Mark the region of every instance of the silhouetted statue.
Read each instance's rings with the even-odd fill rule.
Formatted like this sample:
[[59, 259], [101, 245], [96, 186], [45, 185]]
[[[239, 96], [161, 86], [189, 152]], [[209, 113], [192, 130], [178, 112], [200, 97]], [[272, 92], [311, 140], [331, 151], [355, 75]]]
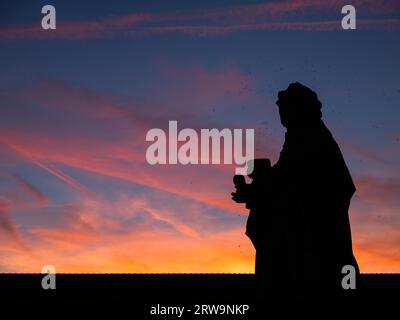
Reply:
[[[269, 159], [255, 159], [254, 166], [253, 182], [245, 187], [242, 178], [235, 176], [236, 191], [232, 198], [237, 202], [245, 202], [250, 211], [246, 232], [256, 248], [256, 263], [255, 270], [257, 281], [273, 293], [294, 295], [327, 293], [334, 294], [341, 292], [342, 266], [351, 265], [359, 272], [357, 263], [353, 255], [351, 233], [348, 212], [351, 198], [355, 191], [355, 187], [340, 150], [334, 139], [322, 120], [321, 104], [315, 92], [299, 83], [293, 83], [285, 90], [279, 92], [277, 103], [282, 125], [286, 128], [285, 141], [278, 162], [268, 170]], [[259, 166], [265, 168], [261, 173], [257, 170]]]

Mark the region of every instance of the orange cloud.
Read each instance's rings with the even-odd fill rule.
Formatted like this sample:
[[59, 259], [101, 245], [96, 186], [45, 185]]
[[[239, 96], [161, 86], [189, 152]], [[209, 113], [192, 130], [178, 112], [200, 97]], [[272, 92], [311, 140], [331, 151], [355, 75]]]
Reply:
[[[81, 203], [82, 208], [75, 208], [64, 216], [65, 221], [61, 227], [31, 227], [25, 235], [30, 241], [35, 254], [27, 255], [19, 250], [7, 251], [3, 269], [23, 272], [39, 272], [44, 264], [50, 264], [56, 267], [57, 272], [149, 272], [153, 273], [174, 272], [253, 272], [254, 251], [250, 242], [244, 235], [243, 227], [233, 227], [207, 232], [201, 229], [201, 224], [197, 219], [207, 219], [204, 213], [200, 211], [196, 218], [196, 207], [192, 205], [189, 214], [194, 216], [189, 226], [187, 221], [179, 221], [178, 216], [169, 211], [183, 210], [188, 204], [174, 208], [174, 204], [164, 205], [159, 209], [152, 206], [151, 199], [135, 197], [131, 198], [120, 197], [116, 202], [107, 202], [107, 200], [88, 198]], [[103, 214], [109, 208], [113, 208], [112, 214]], [[149, 210], [153, 215], [143, 215]]]
[[[59, 272], [126, 272], [139, 273], [143, 272], [160, 273], [176, 272], [181, 273], [204, 272], [208, 273], [217, 272], [231, 272], [240, 273], [253, 271], [254, 255], [251, 245], [242, 235], [242, 230], [222, 232], [204, 239], [182, 238], [160, 232], [114, 236], [102, 235], [101, 244], [93, 246], [87, 244], [72, 248], [68, 247], [75, 238], [71, 234], [57, 232], [58, 241], [54, 242], [52, 236], [47, 234], [47, 242], [53, 250], [47, 250], [46, 246], [40, 247], [36, 250], [38, 257], [37, 262], [31, 266], [33, 270], [35, 265], [40, 269], [42, 263], [53, 264]], [[67, 252], [71, 249], [75, 252], [72, 256], [57, 254], [59, 252]], [[81, 240], [81, 236], [76, 236]], [[62, 242], [63, 239], [69, 240]]]
[[362, 272], [371, 272], [375, 273], [384, 272], [399, 272], [400, 268], [400, 223], [398, 215], [398, 210], [400, 203], [400, 183], [399, 179], [385, 179], [368, 176], [355, 177], [355, 183], [357, 187], [356, 195], [352, 202], [350, 215], [353, 237], [354, 250]]
[[384, 224], [383, 224], [376, 221], [368, 227], [359, 226], [353, 226], [353, 234], [354, 252], [360, 267], [361, 272], [366, 273], [398, 273], [400, 270], [400, 235], [398, 229], [393, 229]]

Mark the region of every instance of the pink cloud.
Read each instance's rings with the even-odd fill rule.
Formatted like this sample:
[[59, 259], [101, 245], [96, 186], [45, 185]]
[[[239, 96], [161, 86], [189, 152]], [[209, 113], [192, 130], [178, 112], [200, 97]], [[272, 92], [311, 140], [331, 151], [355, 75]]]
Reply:
[[[243, 30], [300, 30], [304, 31], [321, 30], [339, 30], [340, 8], [347, 3], [341, 1], [297, 0], [245, 5], [227, 6], [217, 8], [185, 11], [177, 11], [158, 13], [134, 13], [121, 16], [115, 16], [89, 21], [59, 21], [56, 30], [44, 33], [39, 24], [31, 25], [3, 27], [0, 31], [0, 39], [6, 40], [21, 39], [82, 39], [111, 37], [119, 34], [123, 36], [130, 35], [148, 35], [169, 32], [175, 32], [199, 36], [220, 35]], [[358, 19], [359, 26], [370, 28], [399, 29], [399, 19], [380, 18], [379, 15], [387, 15], [397, 11], [400, 7], [397, 1], [392, 0], [386, 1], [356, 0], [351, 3], [369, 18]], [[329, 18], [316, 22], [313, 17], [323, 15]], [[301, 20], [292, 21], [293, 17]]]
[[381, 156], [380, 153], [376, 150], [371, 149], [370, 147], [366, 147], [349, 139], [342, 139], [341, 138], [340, 143], [344, 148], [344, 149], [361, 158], [367, 160], [379, 162], [383, 163], [387, 163], [388, 161]]
[[[223, 26], [197, 25], [185, 25], [173, 26], [151, 27], [139, 29], [131, 31], [131, 35], [144, 35], [159, 34], [171, 32], [180, 33], [189, 35], [202, 37], [209, 36], [218, 36], [240, 31], [257, 31], [255, 30], [266, 31], [286, 30], [293, 31], [335, 31], [342, 30], [340, 19], [336, 20], [322, 21], [268, 22], [270, 23], [246, 23], [233, 25]], [[392, 31], [399, 30], [400, 26], [400, 19], [368, 19], [362, 20], [357, 20], [358, 27], [360, 27], [364, 30], [383, 30]]]
[[[1, 130], [2, 135], [0, 140], [21, 156], [63, 181], [78, 191], [88, 192], [83, 185], [59, 169], [55, 164], [61, 164], [104, 175], [118, 178], [170, 192], [235, 211], [243, 209], [232, 202], [229, 197], [232, 188], [231, 177], [234, 171], [232, 166], [195, 167], [149, 166], [145, 160], [146, 147], [150, 144], [145, 141], [146, 131], [156, 126], [164, 128], [168, 125], [169, 116], [161, 111], [171, 109], [147, 102], [125, 99], [83, 88], [61, 81], [53, 81], [42, 79], [32, 86], [10, 94], [6, 98], [11, 103], [16, 100], [21, 103], [48, 109], [61, 108], [76, 118], [76, 124], [85, 123], [84, 130], [80, 131], [79, 126], [67, 127], [61, 123], [57, 132], [51, 135], [38, 129], [32, 130], [24, 128], [6, 129]], [[176, 100], [185, 103], [192, 101], [199, 106], [183, 112], [179, 109], [173, 114], [180, 122], [180, 129], [184, 127], [197, 127], [198, 115], [209, 112], [212, 107], [219, 104], [224, 99], [234, 99], [233, 95], [245, 87], [254, 91], [255, 82], [251, 75], [242, 72], [233, 66], [228, 66], [216, 71], [210, 71], [199, 66], [185, 68], [163, 63], [161, 67], [162, 78], [183, 79], [185, 90], [177, 90], [180, 86], [171, 81], [167, 94], [171, 104]], [[121, 133], [118, 139], [105, 139], [97, 135], [97, 129], [92, 132], [86, 130], [88, 123], [96, 124], [100, 119], [113, 124]], [[251, 91], [243, 93], [242, 99], [259, 103], [261, 99]], [[195, 189], [188, 185], [188, 180], [197, 185]], [[221, 185], [225, 185], [224, 190], [220, 189]]]
[[[193, 66], [183, 66], [167, 62], [159, 63], [160, 72], [163, 78], [169, 79], [173, 79], [168, 88], [168, 94], [177, 101], [182, 101], [181, 103], [185, 105], [194, 103], [200, 107], [206, 107], [210, 109], [210, 104], [216, 104], [226, 97], [236, 101], [253, 100], [257, 98], [253, 91], [256, 89], [256, 82], [253, 76], [240, 70], [233, 64], [226, 64], [221, 68], [214, 70], [207, 69], [199, 65]], [[202, 108], [202, 112], [206, 111]]]
[[[65, 174], [60, 174], [54, 170], [54, 166], [43, 165], [44, 162], [58, 163], [103, 175], [110, 176], [146, 186], [169, 192], [200, 201], [216, 206], [236, 211], [241, 209], [230, 200], [229, 196], [233, 171], [229, 172], [228, 169], [222, 170], [216, 166], [212, 168], [201, 166], [180, 167], [168, 166], [150, 166], [145, 160], [145, 145], [142, 150], [133, 150], [128, 142], [117, 144], [107, 143], [90, 139], [91, 148], [87, 149], [82, 143], [75, 145], [71, 143], [74, 139], [44, 137], [44, 144], [40, 136], [21, 132], [16, 133], [10, 132], [2, 132], [2, 136], [13, 150], [17, 150], [21, 156], [42, 168], [81, 192], [86, 192], [86, 188], [74, 179]], [[121, 163], [117, 158], [109, 157], [109, 155], [115, 155], [120, 158], [128, 160]], [[190, 187], [190, 180], [195, 184], [196, 188]], [[224, 184], [228, 189], [220, 189]], [[36, 142], [31, 143], [31, 139]]]
[[358, 193], [361, 197], [367, 201], [372, 204], [378, 205], [390, 206], [395, 207], [400, 206], [400, 179], [396, 178], [381, 179], [368, 176], [357, 177], [356, 183], [357, 183]]
[[[76, 120], [78, 124], [90, 120], [96, 124], [100, 121], [113, 122], [118, 122], [118, 127], [116, 131], [127, 130], [132, 134], [144, 136], [149, 128], [160, 127], [166, 128], [169, 120], [177, 120], [186, 127], [197, 127], [196, 121], [208, 115], [212, 115], [215, 110], [219, 111], [226, 105], [226, 101], [238, 103], [244, 102], [251, 103], [256, 107], [252, 112], [259, 111], [258, 107], [268, 102], [267, 98], [259, 96], [256, 92], [256, 82], [253, 76], [240, 70], [233, 64], [227, 64], [216, 70], [210, 70], [199, 65], [183, 67], [173, 63], [164, 61], [158, 63], [159, 73], [154, 80], [161, 83], [158, 87], [159, 95], [162, 102], [145, 100], [139, 97], [118, 96], [81, 87], [75, 84], [56, 79], [41, 78], [36, 80], [33, 85], [24, 87], [2, 96], [4, 106], [12, 105], [16, 103], [57, 112], [61, 109], [75, 116], [79, 114], [81, 118]], [[64, 123], [60, 123], [61, 129], [68, 130]], [[170, 119], [172, 111], [175, 119]], [[18, 112], [15, 108], [9, 112]]]

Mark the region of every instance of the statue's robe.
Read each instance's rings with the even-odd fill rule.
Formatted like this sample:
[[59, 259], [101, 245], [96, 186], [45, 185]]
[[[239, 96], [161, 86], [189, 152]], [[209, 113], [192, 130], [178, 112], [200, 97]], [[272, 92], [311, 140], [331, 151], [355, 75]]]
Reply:
[[271, 188], [264, 189], [263, 202], [259, 199], [257, 211], [258, 216], [257, 229], [249, 233], [256, 233], [260, 243], [256, 256], [256, 275], [269, 286], [282, 291], [294, 289], [299, 291], [308, 290], [319, 292], [323, 290], [331, 291], [340, 289], [342, 275], [341, 270], [344, 265], [353, 265], [358, 272], [358, 266], [353, 254], [351, 234], [348, 212], [350, 201], [355, 191], [355, 187], [338, 145], [322, 121], [310, 123], [301, 128], [291, 129], [286, 132], [284, 145], [278, 161], [272, 168]]

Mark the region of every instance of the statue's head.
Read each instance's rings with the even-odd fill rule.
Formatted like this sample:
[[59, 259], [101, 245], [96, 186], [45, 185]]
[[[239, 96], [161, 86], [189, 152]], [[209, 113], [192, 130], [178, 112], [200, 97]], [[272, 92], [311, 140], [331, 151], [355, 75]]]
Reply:
[[309, 125], [320, 120], [322, 116], [321, 109], [322, 104], [318, 99], [317, 94], [309, 88], [297, 82], [290, 84], [286, 90], [279, 92], [278, 99], [276, 103], [279, 108], [279, 112], [282, 125], [287, 128], [294, 127], [300, 127]]

